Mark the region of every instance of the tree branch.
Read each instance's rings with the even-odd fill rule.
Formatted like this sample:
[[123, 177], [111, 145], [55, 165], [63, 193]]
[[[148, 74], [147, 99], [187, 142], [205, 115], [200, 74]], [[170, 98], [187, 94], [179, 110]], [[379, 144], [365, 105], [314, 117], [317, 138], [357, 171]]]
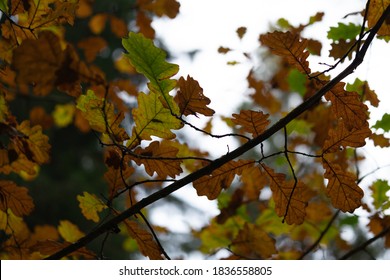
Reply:
[[105, 223], [74, 243], [47, 258], [48, 259], [59, 259], [85, 246], [102, 234], [126, 219], [138, 213], [142, 209], [167, 196], [181, 188], [206, 175], [208, 175], [225, 164], [247, 152], [269, 138], [297, 117], [320, 101], [322, 97], [338, 83], [353, 72], [361, 64], [371, 42], [383, 23], [390, 14], [390, 6], [388, 6], [370, 32], [361, 49], [357, 51], [356, 56], [349, 66], [338, 75], [326, 84], [311, 97], [302, 103], [260, 135], [250, 140], [241, 146], [231, 152], [226, 154], [215, 160], [208, 165], [196, 171], [160, 190], [141, 200], [129, 208]]

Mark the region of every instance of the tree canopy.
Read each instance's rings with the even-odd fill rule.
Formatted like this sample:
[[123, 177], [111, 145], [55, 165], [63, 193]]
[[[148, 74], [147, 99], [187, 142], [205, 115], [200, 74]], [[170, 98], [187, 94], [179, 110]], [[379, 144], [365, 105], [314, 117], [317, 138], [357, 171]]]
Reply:
[[[259, 35], [259, 45], [274, 66], [267, 77], [259, 75], [254, 67], [247, 74], [250, 104], [244, 103], [230, 117], [218, 115], [198, 81], [190, 75], [183, 77], [178, 75], [180, 65], [170, 62], [169, 54], [153, 28], [153, 20], [159, 17], [176, 18], [181, 8], [178, 0], [136, 0], [130, 1], [75, 0], [1, 0], [0, 77], [0, 202], [1, 259], [99, 259], [132, 258], [167, 259], [191, 252], [200, 252], [205, 257], [232, 259], [318, 259], [318, 252], [329, 258], [378, 258], [390, 247], [389, 182], [376, 176], [367, 190], [361, 187], [362, 182], [383, 167], [376, 167], [364, 174], [361, 169], [366, 156], [360, 149], [370, 142], [388, 152], [390, 120], [388, 112], [374, 124], [370, 124], [370, 113], [378, 107], [380, 100], [367, 81], [357, 79], [352, 83], [343, 82], [364, 60], [371, 43], [376, 40], [390, 41], [390, 1], [369, 0], [362, 11], [351, 10], [344, 20], [331, 26], [325, 36], [331, 43], [325, 72], [314, 72], [309, 62], [311, 57], [320, 55], [324, 43], [304, 36], [307, 27], [321, 24], [324, 13], [319, 11], [296, 26], [284, 18], [278, 19], [269, 32]], [[184, 237], [170, 229], [153, 223], [149, 210], [170, 201], [185, 210], [191, 206], [170, 196], [183, 187], [196, 189], [196, 194], [218, 202], [219, 213], [200, 229], [193, 229]], [[215, 158], [193, 144], [198, 134], [213, 139], [231, 138], [239, 143], [239, 147]], [[212, 121], [220, 117], [229, 129], [225, 134], [215, 134]], [[247, 28], [243, 26], [236, 29], [239, 40], [246, 36]], [[232, 51], [229, 46], [222, 46], [217, 50], [222, 56]], [[301, 103], [291, 110], [287, 105], [293, 97]], [[355, 238], [349, 240], [341, 233], [352, 229]], [[203, 127], [195, 125], [194, 119], [206, 120]], [[243, 53], [250, 62], [255, 60], [254, 54]], [[237, 61], [229, 61], [227, 67], [234, 67]], [[379, 238], [384, 246], [373, 246]]]

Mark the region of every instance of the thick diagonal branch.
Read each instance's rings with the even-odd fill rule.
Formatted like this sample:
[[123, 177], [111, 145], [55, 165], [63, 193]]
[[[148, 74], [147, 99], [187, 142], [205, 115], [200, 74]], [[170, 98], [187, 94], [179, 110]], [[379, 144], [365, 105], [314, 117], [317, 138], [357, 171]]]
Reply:
[[293, 120], [320, 101], [322, 97], [338, 83], [353, 72], [362, 62], [368, 48], [382, 24], [390, 15], [390, 6], [388, 6], [370, 32], [361, 48], [357, 53], [355, 58], [347, 68], [326, 84], [311, 97], [305, 101], [276, 123], [260, 135], [244, 144], [231, 152], [213, 161], [208, 165], [196, 171], [139, 201], [139, 202], [100, 226], [93, 231], [74, 243], [47, 258], [48, 259], [59, 259], [85, 246], [102, 234], [110, 230], [118, 224], [141, 211], [142, 209], [167, 196], [200, 178], [211, 173], [223, 165], [247, 152], [269, 138], [284, 127]]

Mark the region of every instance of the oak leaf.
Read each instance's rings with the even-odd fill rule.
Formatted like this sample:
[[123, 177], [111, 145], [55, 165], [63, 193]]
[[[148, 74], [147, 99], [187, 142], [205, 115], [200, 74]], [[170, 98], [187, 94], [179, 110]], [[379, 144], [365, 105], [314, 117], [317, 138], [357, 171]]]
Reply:
[[82, 50], [83, 48], [86, 61], [89, 63], [93, 62], [99, 53], [106, 47], [107, 47], [107, 41], [102, 38], [103, 37], [99, 37], [95, 36], [97, 37], [89, 37], [78, 42], [77, 46]]
[[276, 246], [276, 241], [265, 231], [261, 227], [257, 225], [246, 223], [242, 229], [238, 233], [231, 245], [234, 253], [241, 256], [252, 257], [258, 259], [268, 259], [272, 257], [272, 255], [277, 253]]
[[356, 147], [361, 147], [365, 145], [365, 139], [371, 135], [371, 131], [368, 126], [368, 123], [360, 128], [353, 128], [349, 130], [345, 127], [344, 123], [341, 119], [336, 127], [330, 129], [328, 133], [328, 137], [325, 142], [323, 146], [323, 152], [326, 153], [336, 152], [341, 147], [345, 148], [346, 146], [358, 148]]
[[200, 86], [198, 82], [188, 75], [186, 81], [182, 76], [178, 81], [179, 91], [178, 89], [177, 94], [174, 99], [179, 106], [181, 114], [186, 116], [193, 115], [197, 116], [197, 112], [206, 116], [212, 116], [215, 111], [206, 106], [210, 103], [210, 99], [203, 95], [203, 90]]
[[270, 122], [268, 119], [269, 115], [262, 112], [260, 112], [249, 110], [241, 110], [239, 114], [233, 114], [233, 118], [232, 121], [236, 124], [242, 126], [243, 130], [246, 132], [251, 133], [253, 137], [255, 137], [263, 133]]
[[369, 136], [369, 137], [373, 142], [375, 146], [378, 146], [382, 148], [389, 147], [390, 145], [390, 139], [388, 138], [383, 134], [378, 134], [374, 133]]
[[[34, 245], [31, 248], [31, 250], [36, 251], [45, 256], [49, 256], [52, 255], [69, 246], [73, 243], [69, 242], [61, 242], [53, 240], [47, 240], [43, 241], [39, 241]], [[84, 259], [96, 259], [97, 257], [94, 253], [84, 247], [82, 248], [77, 250], [66, 256], [71, 257], [81, 257]]]
[[364, 193], [362, 189], [357, 185], [355, 176], [349, 172], [342, 169], [339, 164], [331, 163], [324, 159], [323, 161], [323, 165], [325, 169], [325, 173], [324, 177], [328, 180], [326, 191], [329, 198], [330, 197], [332, 204], [335, 208], [339, 209], [344, 212], [353, 212], [354, 210], [362, 205], [361, 199], [363, 198]]
[[25, 216], [30, 214], [34, 208], [33, 200], [28, 193], [28, 189], [24, 187], [17, 186], [14, 182], [10, 181], [2, 180], [0, 182], [0, 210], [6, 213], [9, 207], [15, 215], [19, 217]]
[[270, 49], [272, 53], [283, 57], [291, 65], [297, 68], [301, 72], [307, 74], [311, 72], [307, 59], [310, 53], [306, 50], [308, 46], [308, 40], [300, 37], [299, 34], [294, 34], [290, 32], [285, 32], [275, 31], [275, 32], [264, 34], [260, 36], [260, 41], [262, 45], [266, 46]]
[[99, 222], [100, 217], [99, 217], [98, 213], [102, 211], [104, 209], [108, 207], [94, 195], [87, 192], [83, 192], [83, 195], [77, 195], [77, 199], [79, 202], [79, 206], [81, 209], [82, 214], [83, 214], [86, 219], [94, 221], [95, 223]]
[[25, 39], [14, 51], [12, 62], [12, 64], [17, 73], [16, 82], [23, 84], [34, 84], [34, 93], [38, 95], [47, 95], [54, 87], [57, 78], [56, 71], [62, 66], [64, 55], [60, 45], [60, 39], [53, 33], [48, 31], [42, 31], [39, 35], [38, 39]]
[[261, 165], [269, 177], [271, 192], [272, 190], [272, 196], [275, 203], [275, 211], [279, 217], [283, 217], [283, 222], [284, 220], [289, 224], [302, 224], [304, 220], [306, 214], [305, 209], [307, 205], [308, 199], [304, 194], [305, 189], [305, 185], [300, 182], [287, 181], [285, 175], [281, 173], [276, 173], [270, 168], [263, 164]]
[[368, 114], [368, 107], [360, 101], [359, 96], [356, 92], [349, 92], [344, 89], [344, 83], [340, 82], [330, 90], [325, 96], [326, 100], [331, 101], [331, 108], [334, 114], [338, 118], [342, 118], [344, 122], [346, 128], [349, 130], [353, 128], [359, 129], [367, 124]]
[[137, 72], [142, 74], [149, 79], [148, 87], [150, 91], [155, 92], [161, 95], [164, 101], [164, 106], [169, 108], [173, 113], [177, 114], [179, 110], [178, 107], [169, 94], [170, 91], [174, 89], [176, 85], [176, 81], [169, 78], [178, 73], [179, 67], [177, 64], [173, 64], [166, 61], [166, 53], [161, 49], [155, 46], [152, 40], [146, 38], [141, 34], [130, 32], [127, 38], [122, 39], [122, 44], [128, 53], [126, 55], [129, 59], [131, 63], [135, 68]]
[[[179, 12], [180, 4], [175, 0], [160, 0], [156, 1], [149, 1], [142, 5], [140, 6], [144, 9], [154, 13], [155, 14], [159, 17], [161, 17], [165, 15], [172, 19], [176, 17], [176, 16]], [[142, 1], [138, 1], [141, 2], [142, 4]]]
[[100, 98], [95, 95], [94, 91], [88, 89], [87, 94], [79, 96], [77, 103], [77, 108], [81, 111], [83, 116], [87, 119], [92, 129], [93, 129], [99, 132], [109, 134], [107, 135], [113, 136], [116, 141], [123, 141], [129, 138], [124, 128], [120, 127], [121, 123], [124, 118], [123, 113], [115, 114], [113, 105], [104, 99]]
[[361, 96], [363, 101], [369, 101], [372, 106], [377, 107], [379, 106], [380, 101], [375, 91], [370, 88], [367, 81], [363, 81], [358, 78], [356, 78], [354, 82], [351, 84], [348, 83], [346, 86], [346, 90], [348, 91], [352, 91], [356, 92]]
[[199, 196], [205, 195], [210, 200], [216, 199], [223, 189], [227, 189], [231, 184], [236, 174], [240, 176], [243, 170], [247, 165], [252, 164], [252, 161], [238, 160], [240, 161], [231, 161], [219, 168], [213, 171], [210, 175], [206, 175], [194, 181], [193, 185], [197, 192]]
[[374, 207], [378, 210], [380, 209], [385, 210], [389, 208], [390, 208], [390, 198], [388, 194], [387, 196], [387, 192], [390, 191], [390, 186], [388, 181], [382, 180], [375, 180], [369, 188], [372, 192], [373, 203]]
[[176, 117], [172, 115], [170, 110], [164, 107], [156, 93], [152, 92], [149, 95], [141, 92], [138, 96], [138, 108], [134, 108], [132, 111], [135, 124], [132, 137], [129, 143], [131, 145], [135, 139], [140, 140], [150, 140], [152, 135], [166, 139], [173, 139], [176, 135], [170, 130], [179, 129], [184, 125]]
[[85, 235], [83, 232], [81, 232], [77, 225], [74, 224], [67, 220], [61, 220], [59, 225], [58, 228], [57, 227], [59, 233], [64, 240], [71, 243], [75, 242], [81, 238]]
[[[371, 0], [369, 6], [368, 11], [367, 22], [368, 28], [371, 28], [376, 24], [380, 17], [386, 9], [390, 4], [390, 0]], [[388, 41], [390, 36], [390, 23], [388, 19], [384, 21], [384, 22], [380, 28], [377, 33], [378, 36], [382, 36], [386, 38], [387, 42]]]
[[128, 232], [131, 237], [134, 238], [138, 245], [140, 251], [143, 255], [148, 257], [153, 260], [161, 260], [163, 259], [162, 255], [163, 253], [160, 248], [157, 244], [152, 235], [152, 234], [147, 231], [141, 227], [138, 223], [134, 221], [129, 221], [127, 220], [124, 222], [125, 224]]
[[156, 172], [159, 178], [164, 178], [168, 177], [174, 178], [178, 175], [182, 173], [182, 168], [180, 167], [182, 160], [176, 158], [178, 151], [176, 147], [171, 146], [168, 141], [157, 142], [159, 141], [153, 141], [149, 146], [144, 149], [139, 147], [134, 152], [135, 156], [134, 156], [133, 160], [139, 165], [143, 164], [147, 173], [151, 176]]

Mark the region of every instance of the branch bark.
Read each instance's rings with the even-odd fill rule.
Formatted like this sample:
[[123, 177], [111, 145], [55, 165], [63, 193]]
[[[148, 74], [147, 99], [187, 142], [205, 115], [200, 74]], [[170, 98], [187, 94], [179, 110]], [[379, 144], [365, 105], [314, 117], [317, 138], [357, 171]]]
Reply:
[[310, 108], [320, 101], [322, 97], [338, 83], [353, 72], [362, 62], [368, 48], [382, 24], [390, 15], [390, 6], [388, 6], [370, 32], [360, 50], [358, 50], [355, 59], [338, 75], [326, 84], [311, 97], [302, 103], [260, 135], [250, 140], [241, 146], [229, 153], [213, 161], [208, 165], [192, 173], [143, 199], [118, 215], [101, 225], [81, 239], [56, 253], [45, 259], [60, 259], [77, 250], [85, 246], [102, 234], [110, 230], [126, 219], [138, 213], [144, 208], [169, 195], [181, 188], [206, 175], [208, 175], [223, 165], [247, 152], [269, 138], [274, 134], [285, 127], [289, 123]]

